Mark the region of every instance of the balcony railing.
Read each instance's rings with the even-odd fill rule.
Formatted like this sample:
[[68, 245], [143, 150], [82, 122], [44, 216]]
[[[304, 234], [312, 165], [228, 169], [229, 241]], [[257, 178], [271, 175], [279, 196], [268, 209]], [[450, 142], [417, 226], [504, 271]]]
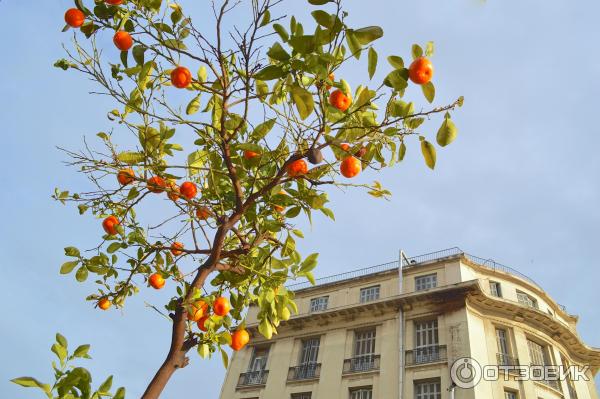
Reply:
[[497, 353], [497, 361], [499, 366], [518, 366], [519, 364], [518, 359], [510, 356], [508, 354], [502, 353]]
[[292, 381], [312, 379], [317, 379], [320, 377], [321, 363], [310, 363], [308, 364], [302, 365], [289, 368], [287, 380]]
[[363, 355], [344, 360], [342, 373], [344, 374], [377, 370], [379, 370], [380, 366], [380, 355]]
[[266, 383], [269, 372], [268, 370], [260, 370], [256, 371], [248, 372], [240, 374], [237, 386], [239, 387], [256, 386], [262, 386], [266, 385]]
[[435, 345], [406, 351], [405, 360], [406, 365], [416, 365], [437, 362], [447, 360], [447, 353], [445, 345]]

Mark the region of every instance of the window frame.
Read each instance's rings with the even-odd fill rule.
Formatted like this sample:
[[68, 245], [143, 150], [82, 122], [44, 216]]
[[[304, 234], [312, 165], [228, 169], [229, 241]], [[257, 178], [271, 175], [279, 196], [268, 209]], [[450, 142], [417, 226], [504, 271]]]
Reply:
[[329, 297], [327, 294], [326, 296], [322, 296], [313, 298], [310, 299], [309, 308], [309, 312], [312, 313], [320, 311], [323, 311], [328, 309], [328, 301]]
[[291, 399], [312, 399], [312, 392], [299, 392], [295, 393], [291, 393], [290, 398]]
[[415, 291], [422, 291], [438, 287], [437, 286], [437, 273], [431, 273], [425, 275], [415, 276], [414, 279], [415, 287]]
[[349, 398], [352, 399], [372, 399], [373, 397], [373, 387], [371, 386], [364, 386], [362, 387], [355, 387], [349, 388]]
[[360, 289], [360, 303], [365, 303], [374, 301], [380, 299], [381, 287], [380, 283], [372, 286], [364, 287]]
[[525, 292], [518, 290], [516, 290], [517, 297], [518, 303], [519, 303], [524, 306], [527, 306], [534, 309], [538, 309], [539, 311], [539, 307], [538, 300], [529, 294]]
[[502, 294], [501, 283], [497, 281], [490, 280], [489, 282], [490, 290], [491, 295], [495, 297], [501, 298], [503, 297]]
[[[435, 379], [421, 380], [417, 380], [413, 382], [414, 398], [417, 399], [441, 399], [442, 396], [441, 381], [440, 377]], [[427, 386], [427, 392], [424, 392], [418, 388], [420, 387], [424, 387]], [[433, 386], [433, 390], [429, 389]]]

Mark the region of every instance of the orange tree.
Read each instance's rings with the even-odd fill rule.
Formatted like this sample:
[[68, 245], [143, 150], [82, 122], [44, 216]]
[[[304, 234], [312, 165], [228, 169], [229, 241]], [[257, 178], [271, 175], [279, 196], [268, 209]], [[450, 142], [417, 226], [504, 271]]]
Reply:
[[[157, 398], [174, 372], [189, 362], [186, 354], [194, 347], [203, 358], [219, 351], [227, 365], [226, 345], [239, 350], [251, 339], [245, 328], [245, 311], [250, 304], [258, 306], [259, 333], [270, 339], [280, 324], [297, 311], [293, 293], [285, 289], [286, 280], [304, 278], [314, 282], [312, 272], [317, 263], [317, 253], [302, 257], [296, 249], [296, 239], [304, 237], [293, 221], [321, 212], [333, 220], [326, 191], [327, 187], [362, 188], [377, 198], [390, 195], [378, 182], [367, 184], [350, 181], [366, 168], [378, 170], [403, 160], [407, 138], [416, 135], [427, 166], [435, 168], [436, 150], [421, 124], [439, 114], [436, 142], [443, 147], [456, 139], [456, 129], [449, 112], [462, 104], [462, 98], [443, 106], [420, 111], [404, 96], [408, 85], [420, 85], [427, 101], [434, 102], [432, 42], [424, 47], [412, 44], [412, 61], [407, 65], [399, 55], [389, 55], [383, 67], [373, 43], [384, 35], [380, 26], [350, 27], [341, 0], [308, 0], [311, 18], [302, 23], [295, 16], [281, 16], [284, 0], [212, 1], [213, 22], [198, 27], [176, 2], [157, 0], [78, 0], [65, 16], [67, 27], [74, 29], [72, 45], [66, 47], [67, 56], [54, 65], [62, 69], [78, 71], [99, 87], [95, 92], [110, 96], [116, 104], [107, 117], [115, 125], [111, 133], [98, 133], [100, 147], [85, 146], [83, 151], [66, 151], [70, 162], [89, 178], [93, 188], [83, 193], [55, 190], [56, 200], [77, 204], [80, 214], [93, 214], [105, 232], [96, 248], [86, 252], [70, 246], [64, 249], [70, 259], [59, 269], [64, 275], [73, 272], [80, 283], [93, 274], [99, 290], [86, 298], [102, 309], [125, 306], [126, 300], [144, 286], [174, 289], [172, 298], [165, 306], [172, 322], [172, 336], [167, 356], [145, 391], [143, 398]], [[365, 82], [354, 89], [341, 75], [350, 68], [360, 68], [360, 57], [366, 58]], [[148, 228], [144, 208], [162, 198], [158, 221]], [[383, 81], [373, 82], [377, 66], [385, 68]], [[98, 45], [112, 39], [116, 50]], [[231, 22], [234, 11], [247, 20]]]

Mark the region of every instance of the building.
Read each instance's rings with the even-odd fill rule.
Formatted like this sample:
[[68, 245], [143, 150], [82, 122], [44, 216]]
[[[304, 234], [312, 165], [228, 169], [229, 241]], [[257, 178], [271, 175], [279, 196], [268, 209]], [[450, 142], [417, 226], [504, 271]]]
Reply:
[[[277, 335], [271, 340], [266, 340], [256, 332], [256, 307], [249, 310], [248, 325], [253, 337], [250, 345], [233, 356], [222, 388], [221, 399], [443, 399], [598, 399], [594, 378], [600, 366], [600, 349], [587, 346], [576, 333], [577, 316], [571, 315], [532, 280], [511, 268], [464, 253], [456, 248], [402, 260], [401, 282], [398, 261], [317, 280], [317, 285], [299, 284], [288, 287], [295, 291], [299, 314], [279, 326]], [[482, 379], [473, 387], [449, 389], [456, 378], [451, 379], [452, 366], [463, 357], [473, 358], [479, 365], [500, 366], [497, 380]], [[583, 378], [568, 378], [556, 381], [546, 375], [518, 382], [516, 365], [590, 365]], [[476, 375], [475, 362], [454, 370], [463, 382]]]

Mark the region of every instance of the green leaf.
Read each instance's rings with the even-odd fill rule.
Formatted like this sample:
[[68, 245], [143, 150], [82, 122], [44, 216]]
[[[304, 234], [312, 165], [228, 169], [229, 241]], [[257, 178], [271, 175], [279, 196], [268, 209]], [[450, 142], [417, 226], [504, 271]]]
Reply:
[[445, 118], [442, 124], [437, 133], [436, 140], [438, 144], [442, 147], [444, 147], [451, 143], [456, 139], [457, 133], [457, 129], [455, 125], [451, 119], [449, 114], [446, 114]]
[[115, 252], [121, 248], [121, 243], [119, 242], [114, 242], [110, 244], [107, 249], [107, 252], [111, 254]]
[[121, 387], [116, 391], [116, 392], [113, 398], [114, 399], [125, 399], [125, 396], [126, 392], [125, 388]]
[[308, 0], [309, 3], [313, 5], [318, 5], [316, 6], [324, 5], [328, 3], [335, 1], [333, 0]]
[[61, 364], [61, 365], [64, 364], [67, 354], [67, 349], [61, 345], [56, 343], [52, 345], [51, 350], [54, 354], [55, 353]]
[[310, 35], [302, 35], [300, 36], [294, 36], [289, 39], [288, 42], [293, 49], [297, 52], [301, 54], [306, 54], [314, 52], [316, 47], [316, 41], [314, 36]]
[[255, 74], [254, 77], [255, 79], [265, 81], [281, 78], [281, 77], [285, 76], [285, 72], [283, 70], [281, 66], [269, 65]]
[[421, 150], [426, 164], [429, 168], [433, 170], [435, 168], [436, 158], [436, 151], [433, 145], [427, 141], [423, 139], [422, 141], [421, 139]]
[[68, 343], [66, 338], [61, 334], [57, 332], [55, 337], [57, 342], [58, 343], [66, 349], [68, 347]]
[[90, 346], [89, 344], [85, 344], [77, 347], [73, 353], [74, 358], [75, 357], [86, 358], [90, 358], [90, 356], [88, 354], [89, 348], [90, 350]]
[[73, 257], [79, 257], [80, 255], [80, 251], [75, 247], [68, 247], [64, 248], [65, 255]]
[[300, 272], [306, 273], [312, 271], [317, 265], [317, 259], [319, 255], [318, 253], [314, 253], [305, 258], [305, 260], [301, 263]]
[[368, 69], [369, 77], [372, 79], [376, 71], [377, 64], [378, 60], [378, 55], [376, 51], [371, 47], [369, 48], [368, 57]]
[[354, 31], [350, 29], [346, 29], [346, 41], [350, 50], [351, 54], [357, 59], [360, 59], [361, 51], [362, 47], [355, 34], [354, 35]]
[[137, 45], [132, 48], [132, 54], [134, 59], [138, 65], [143, 65], [145, 60], [145, 55], [146, 47], [145, 47], [141, 45]]
[[287, 42], [289, 39], [289, 35], [286, 30], [282, 25], [275, 23], [274, 25], [273, 23], [273, 28], [278, 34], [284, 42]]
[[200, 344], [197, 349], [198, 353], [202, 358], [207, 358], [210, 353], [209, 345], [207, 344]]
[[435, 88], [432, 82], [428, 82], [428, 83], [421, 85], [421, 88], [425, 97], [429, 103], [432, 103], [435, 97]]
[[201, 66], [198, 71], [197, 74], [198, 80], [201, 84], [202, 83], [206, 82], [207, 78], [207, 70], [206, 66]]
[[270, 21], [270, 11], [267, 9], [266, 9], [261, 22], [260, 25], [260, 27], [267, 25]]
[[281, 45], [279, 42], [275, 42], [272, 47], [268, 50], [267, 55], [271, 58], [275, 60], [285, 62], [289, 60], [290, 56]]
[[432, 56], [434, 53], [434, 43], [431, 41], [430, 41], [426, 43], [425, 56], [428, 57]]
[[423, 49], [418, 45], [417, 44], [413, 44], [412, 47], [411, 52], [413, 59], [413, 60], [418, 58], [422, 57], [423, 53]]
[[259, 96], [261, 101], [264, 101], [269, 92], [269, 90], [268, 85], [264, 82], [260, 80], [255, 80], [256, 92], [258, 96]]
[[51, 390], [51, 389], [50, 385], [42, 383], [36, 379], [32, 377], [21, 377], [10, 380], [10, 381], [21, 386], [26, 387], [36, 387], [42, 389], [45, 393], [50, 394]]
[[384, 33], [381, 27], [377, 26], [371, 26], [358, 29], [353, 32], [356, 38], [361, 45], [366, 45], [382, 37]]
[[197, 96], [193, 98], [187, 106], [186, 109], [186, 114], [188, 115], [192, 115], [196, 113], [200, 108], [200, 99], [201, 95], [199, 93]]
[[398, 159], [400, 161], [402, 161], [404, 159], [406, 152], [406, 146], [404, 142], [401, 142], [399, 150]]
[[220, 351], [222, 360], [224, 367], [224, 368], [228, 368], [229, 360], [229, 358], [227, 352], [221, 348], [220, 347]]
[[201, 150], [197, 150], [197, 151], [190, 153], [187, 160], [188, 165], [191, 174], [196, 174], [200, 172], [200, 170], [204, 165], [208, 155], [205, 151]]
[[333, 25], [335, 21], [335, 16], [333, 16], [326, 12], [322, 10], [316, 10], [312, 12], [311, 13], [311, 14], [317, 23], [322, 26], [326, 28], [331, 28]]
[[268, 339], [271, 339], [273, 334], [273, 328], [271, 324], [267, 319], [263, 319], [260, 323], [258, 327], [258, 332]]
[[113, 376], [111, 375], [102, 383], [98, 389], [99, 392], [109, 392], [112, 386], [113, 378]]
[[293, 101], [295, 104], [299, 114], [302, 120], [306, 119], [314, 110], [314, 100], [312, 95], [305, 89], [297, 85], [294, 85], [291, 92]]
[[72, 261], [63, 263], [60, 269], [60, 274], [69, 274], [79, 263], [78, 259], [77, 261]]
[[266, 121], [258, 125], [254, 130], [252, 134], [252, 140], [257, 141], [258, 141], [265, 137], [272, 129], [275, 123], [276, 119], [274, 118]]
[[86, 267], [85, 266], [81, 266], [76, 273], [75, 277], [78, 282], [83, 282], [87, 279], [88, 275], [88, 271]]
[[389, 87], [391, 87], [399, 91], [404, 89], [409, 85], [405, 77], [406, 73], [402, 70], [396, 69], [387, 75], [384, 80], [384, 84]]
[[135, 164], [142, 163], [143, 162], [145, 158], [143, 153], [137, 152], [126, 151], [118, 154], [117, 157], [118, 160], [129, 165], [133, 165]]
[[393, 56], [388, 56], [387, 59], [389, 64], [396, 69], [404, 69], [404, 62], [402, 58], [398, 56], [395, 56], [391, 55]]

